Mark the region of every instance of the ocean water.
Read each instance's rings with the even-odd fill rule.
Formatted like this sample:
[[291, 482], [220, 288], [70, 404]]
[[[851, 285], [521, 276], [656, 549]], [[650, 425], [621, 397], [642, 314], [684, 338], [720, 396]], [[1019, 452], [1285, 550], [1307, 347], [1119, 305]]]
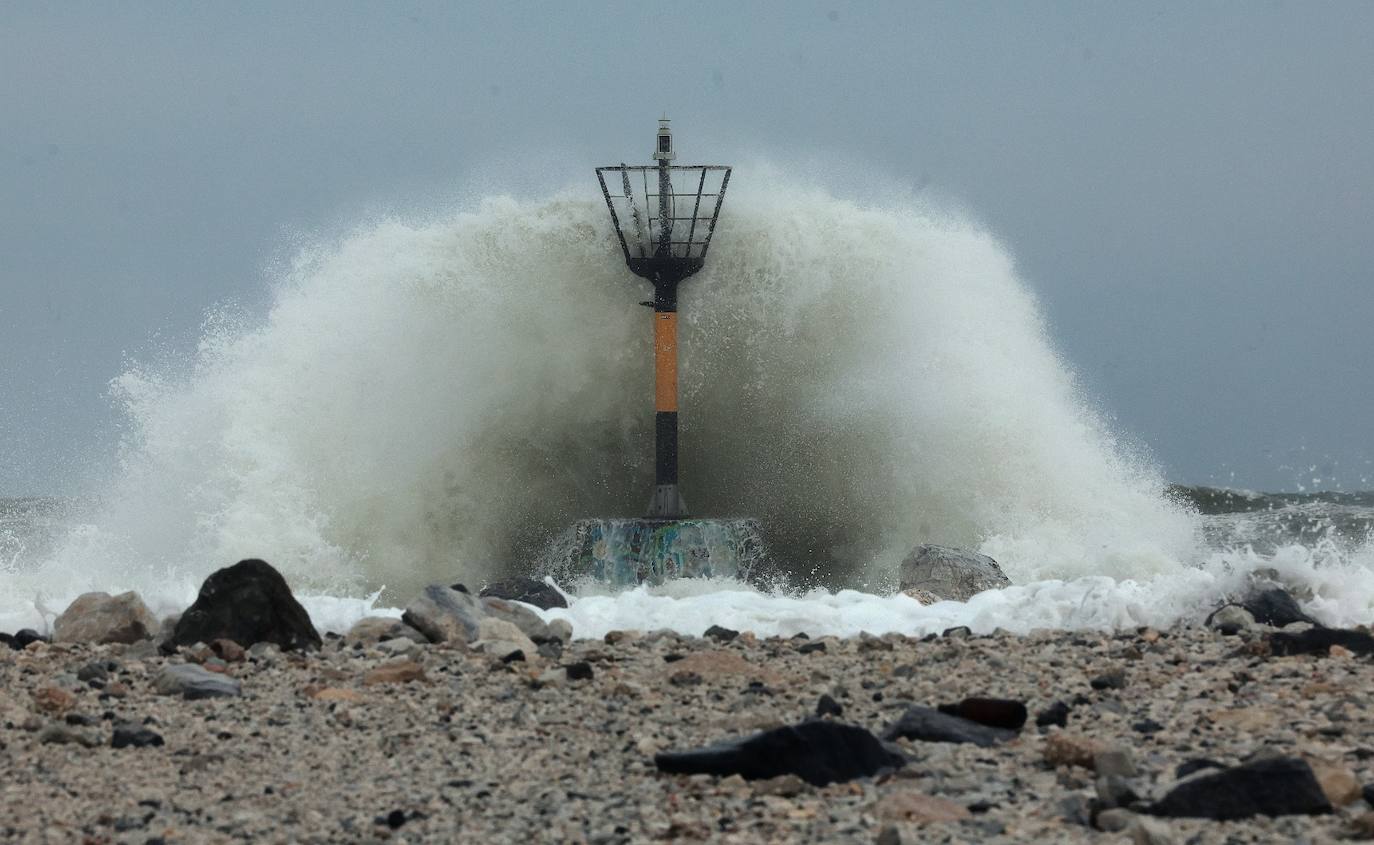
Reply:
[[[577, 584], [568, 617], [580, 636], [612, 629], [672, 627], [694, 634], [713, 623], [764, 633], [924, 632], [966, 623], [978, 630], [1159, 625], [1195, 615], [1259, 574], [1291, 584], [1315, 615], [1331, 623], [1368, 622], [1374, 602], [1373, 499], [1366, 493], [1269, 498], [1170, 488], [1145, 452], [1106, 423], [1054, 347], [1032, 292], [1018, 279], [1010, 253], [980, 226], [942, 209], [897, 201], [860, 203], [776, 175], [733, 183], [706, 269], [682, 289], [682, 479], [695, 514], [756, 517], [786, 578], [767, 591], [737, 583], [686, 581], [610, 594], [595, 584]], [[111, 386], [124, 417], [119, 470], [76, 498], [0, 501], [0, 630], [43, 625], [81, 591], [137, 589], [159, 613], [184, 608], [207, 573], [244, 557], [264, 557], [284, 572], [322, 627], [336, 630], [366, 612], [392, 613], [425, 583], [483, 580], [532, 568], [552, 538], [581, 516], [636, 516], [652, 483], [650, 327], [643, 284], [625, 270], [600, 198], [583, 185], [541, 200], [487, 197], [460, 212], [422, 223], [383, 220], [308, 246], [272, 282], [271, 307], [263, 314], [211, 313], [198, 348], [183, 360], [132, 364]], [[897, 562], [922, 541], [975, 548], [999, 560], [1015, 587], [927, 608], [893, 592]]]

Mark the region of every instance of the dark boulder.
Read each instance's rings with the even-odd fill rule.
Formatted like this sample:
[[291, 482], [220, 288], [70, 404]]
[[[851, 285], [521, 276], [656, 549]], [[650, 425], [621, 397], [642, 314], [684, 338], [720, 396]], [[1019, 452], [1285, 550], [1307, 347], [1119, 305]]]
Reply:
[[[512, 601], [518, 601], [533, 605], [545, 610], [552, 608], [567, 608], [567, 602], [563, 595], [552, 586], [542, 581], [527, 577], [512, 577], [488, 585], [482, 588], [479, 594], [481, 598], [491, 597]], [[454, 585], [455, 590], [462, 585]], [[460, 592], [467, 592], [464, 587]]]
[[894, 723], [883, 732], [882, 739], [890, 741], [900, 738], [922, 741], [952, 743], [970, 743], [983, 747], [989, 747], [1013, 739], [1018, 735], [1017, 731], [987, 726], [924, 706], [912, 706]]
[[1046, 728], [1051, 726], [1066, 727], [1071, 708], [1064, 701], [1056, 701], [1036, 716], [1036, 727]]
[[171, 637], [162, 644], [164, 652], [174, 651], [176, 647], [228, 639], [246, 648], [261, 642], [273, 643], [284, 650], [320, 648], [322, 642], [307, 613], [293, 596], [285, 580], [277, 570], [262, 560], [250, 559], [217, 571], [206, 579], [195, 601], [179, 618]]
[[1296, 622], [1303, 622], [1316, 625], [1317, 621], [1305, 613], [1291, 594], [1280, 588], [1269, 588], [1252, 594], [1242, 602], [1243, 607], [1250, 612], [1258, 623], [1281, 627]]
[[1277, 656], [1318, 655], [1327, 657], [1332, 646], [1341, 646], [1356, 654], [1367, 655], [1374, 653], [1374, 638], [1369, 633], [1354, 629], [1335, 629], [1318, 627], [1296, 633], [1276, 632], [1267, 637], [1271, 654]]
[[721, 643], [727, 643], [736, 639], [739, 635], [738, 631], [713, 624], [702, 634], [703, 638], [711, 639]]
[[764, 780], [792, 773], [817, 787], [874, 775], [884, 770], [901, 767], [905, 762], [901, 755], [891, 750], [864, 728], [833, 721], [809, 720], [797, 724], [769, 730], [747, 737], [689, 751], [660, 753], [655, 755], [655, 763], [662, 772], [677, 774], [713, 774], [723, 776], [738, 774], [749, 780]]
[[1332, 807], [1309, 764], [1298, 758], [1267, 758], [1209, 774], [1199, 775], [1180, 783], [1149, 808], [1148, 813], [1160, 816], [1233, 820], [1256, 816], [1311, 815], [1332, 813]]
[[1026, 706], [1020, 701], [981, 697], [969, 697], [956, 704], [945, 704], [938, 706], [940, 712], [991, 727], [1020, 730], [1027, 720], [1028, 714]]

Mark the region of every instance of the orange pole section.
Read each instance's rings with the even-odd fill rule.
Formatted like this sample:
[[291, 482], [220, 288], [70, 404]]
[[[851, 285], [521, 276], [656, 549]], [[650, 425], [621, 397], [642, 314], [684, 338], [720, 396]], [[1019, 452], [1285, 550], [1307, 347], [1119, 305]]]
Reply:
[[655, 411], [660, 412], [676, 412], [678, 408], [677, 373], [677, 312], [654, 312], [655, 398]]

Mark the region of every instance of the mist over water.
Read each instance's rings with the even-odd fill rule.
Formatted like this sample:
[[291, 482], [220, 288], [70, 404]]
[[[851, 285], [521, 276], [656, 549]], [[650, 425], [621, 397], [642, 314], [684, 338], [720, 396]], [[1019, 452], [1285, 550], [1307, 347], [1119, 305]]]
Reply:
[[[243, 557], [265, 557], [305, 591], [362, 597], [381, 588], [400, 602], [425, 583], [481, 580], [532, 566], [547, 541], [578, 517], [640, 514], [652, 485], [652, 370], [648, 286], [627, 272], [600, 198], [580, 187], [540, 201], [489, 196], [469, 210], [424, 225], [384, 222], [305, 249], [274, 283], [270, 311], [258, 319], [216, 315], [191, 362], [131, 367], [113, 386], [128, 418], [119, 477], [99, 489], [100, 508], [50, 554], [9, 568], [10, 588], [69, 598], [86, 589], [139, 589], [172, 605], [188, 602], [205, 574]], [[998, 559], [1016, 584], [1093, 575], [1144, 582], [1206, 561], [1198, 518], [1170, 500], [1149, 461], [1124, 446], [1078, 390], [1009, 254], [990, 234], [963, 218], [913, 204], [862, 205], [773, 175], [763, 184], [734, 180], [707, 264], [680, 292], [683, 490], [693, 514], [757, 516], [793, 585], [887, 589], [896, 563], [919, 542], [976, 547]]]

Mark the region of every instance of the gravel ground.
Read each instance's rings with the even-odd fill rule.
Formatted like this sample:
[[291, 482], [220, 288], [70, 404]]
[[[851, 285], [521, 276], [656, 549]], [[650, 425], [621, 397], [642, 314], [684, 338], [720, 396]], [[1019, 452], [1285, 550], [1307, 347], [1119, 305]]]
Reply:
[[[609, 642], [573, 640], [561, 656], [507, 664], [461, 647], [392, 645], [400, 654], [329, 638], [323, 651], [299, 656], [260, 648], [222, 668], [242, 683], [242, 697], [189, 700], [157, 693], [155, 680], [165, 666], [205, 655], [156, 656], [149, 646], [32, 645], [24, 651], [0, 650], [1, 840], [23, 842], [284, 842], [435, 841], [634, 842], [667, 840], [729, 842], [1323, 842], [1374, 831], [1358, 786], [1374, 781], [1374, 712], [1368, 708], [1372, 664], [1352, 656], [1270, 658], [1254, 654], [1257, 632], [1228, 637], [1205, 629], [1114, 634], [1050, 632], [1028, 636], [756, 640], [747, 634], [727, 643], [663, 633], [608, 635]], [[769, 781], [658, 774], [654, 752], [689, 748], [810, 717], [824, 694], [844, 708], [839, 719], [879, 732], [913, 703], [933, 706], [976, 695], [1021, 699], [1032, 717], [1018, 739], [995, 747], [898, 741], [912, 761], [893, 775], [816, 788], [786, 777]], [[1114, 814], [1120, 832], [1098, 832], [1086, 820], [1097, 776], [1083, 765], [1050, 765], [1046, 756], [1092, 742], [1128, 752], [1139, 772], [1129, 783], [1143, 797], [1159, 797], [1183, 762], [1204, 757], [1229, 765], [1271, 752], [1308, 757], [1344, 804], [1332, 815], [1239, 821], [1155, 820], [1146, 827], [1124, 810]], [[113, 748], [110, 739], [117, 723], [136, 723], [163, 738], [161, 746]], [[1058, 700], [1070, 706], [1067, 727], [1036, 728], [1034, 716]], [[572, 681], [558, 667], [583, 662], [591, 666], [592, 678]], [[89, 663], [113, 661], [108, 679], [90, 678]]]

